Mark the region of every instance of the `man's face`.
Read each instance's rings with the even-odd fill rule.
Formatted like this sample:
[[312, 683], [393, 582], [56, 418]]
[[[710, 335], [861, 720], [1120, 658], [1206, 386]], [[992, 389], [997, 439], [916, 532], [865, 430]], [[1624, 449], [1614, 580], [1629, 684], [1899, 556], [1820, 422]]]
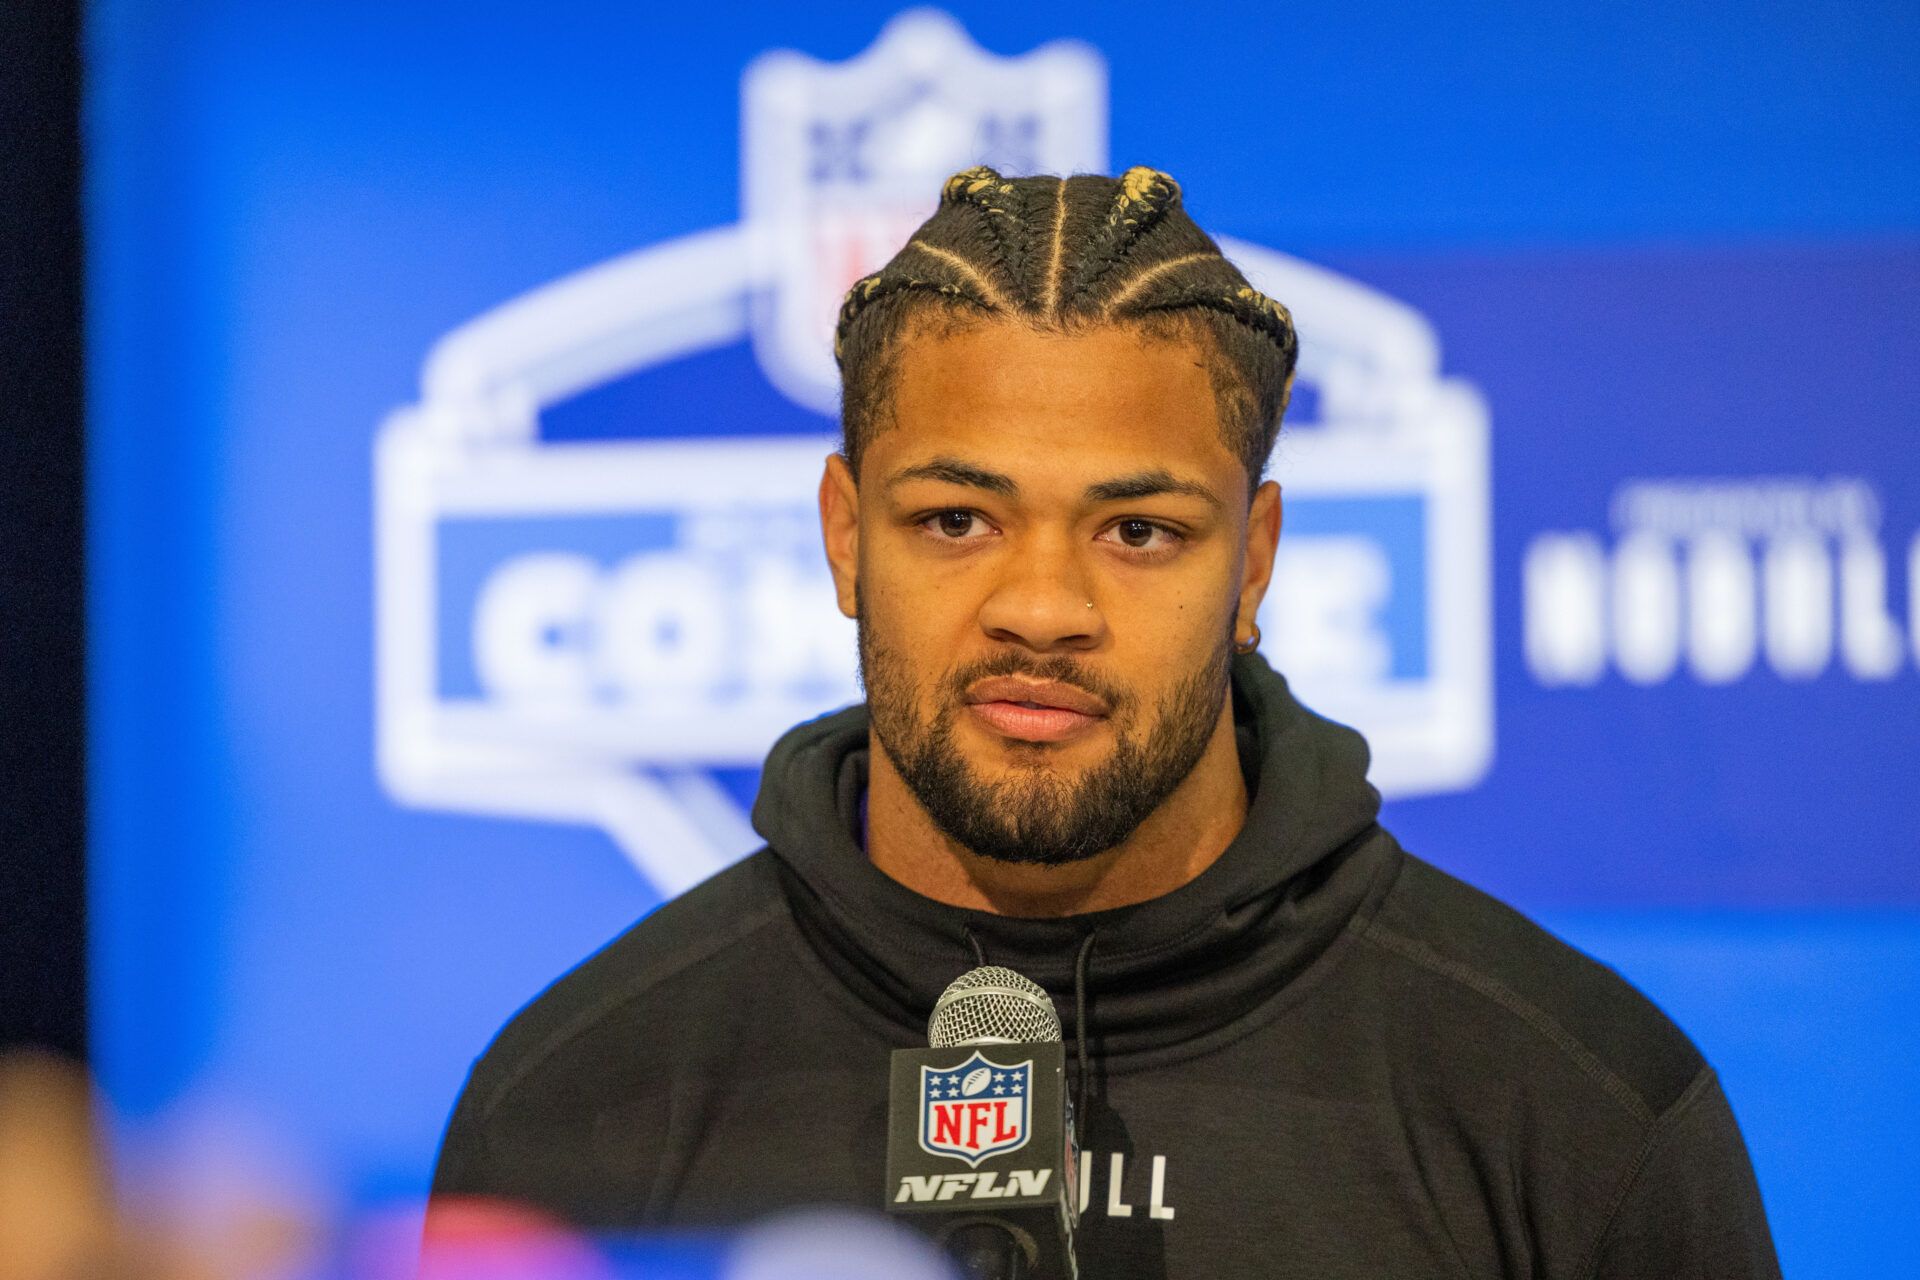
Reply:
[[891, 422], [867, 444], [857, 485], [837, 459], [823, 482], [823, 517], [842, 607], [858, 618], [862, 671], [876, 738], [922, 805], [947, 835], [979, 855], [1055, 864], [1093, 856], [1123, 841], [1184, 780], [1219, 735], [1231, 746], [1226, 677], [1236, 622], [1245, 630], [1264, 590], [1278, 521], [1278, 488], [1263, 485], [1250, 528], [1246, 473], [1223, 437], [1203, 351], [1188, 341], [1146, 338], [1130, 327], [1102, 326], [1069, 335], [1037, 333], [1019, 323], [986, 323], [951, 333], [911, 336], [898, 352]]

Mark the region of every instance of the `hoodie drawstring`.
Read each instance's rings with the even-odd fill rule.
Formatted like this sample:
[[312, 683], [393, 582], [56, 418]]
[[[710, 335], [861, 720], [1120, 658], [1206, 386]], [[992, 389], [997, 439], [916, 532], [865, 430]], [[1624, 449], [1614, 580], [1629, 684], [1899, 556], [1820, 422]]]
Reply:
[[[1074, 1136], [1077, 1146], [1081, 1140], [1090, 1069], [1086, 1040], [1088, 967], [1097, 936], [1097, 930], [1089, 930], [1077, 952], [1074, 969], [1074, 1036], [1077, 1065], [1077, 1075], [1073, 1104]], [[963, 925], [963, 934], [973, 953], [977, 965], [984, 967], [988, 962], [984, 948], [971, 925]]]
[[1087, 975], [1089, 963], [1098, 931], [1089, 930], [1076, 958], [1074, 975], [1075, 985], [1075, 1041], [1078, 1069], [1074, 1110], [1075, 1144], [1081, 1145], [1083, 1138], [1084, 1115], [1088, 1089], [1089, 1069], [1086, 1039], [1087, 1007]]

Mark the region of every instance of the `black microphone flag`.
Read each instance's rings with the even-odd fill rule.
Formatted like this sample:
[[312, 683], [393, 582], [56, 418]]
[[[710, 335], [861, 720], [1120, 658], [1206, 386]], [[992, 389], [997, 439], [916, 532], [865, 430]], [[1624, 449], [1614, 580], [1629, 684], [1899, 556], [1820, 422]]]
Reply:
[[1010, 1241], [1003, 1276], [1075, 1280], [1073, 1233], [1077, 1217], [1075, 1157], [1058, 1020], [1042, 988], [1013, 972], [984, 966], [961, 977], [942, 997], [933, 1018], [934, 1047], [894, 1051], [891, 1064], [887, 1210], [913, 1216], [966, 1264], [995, 1237]]

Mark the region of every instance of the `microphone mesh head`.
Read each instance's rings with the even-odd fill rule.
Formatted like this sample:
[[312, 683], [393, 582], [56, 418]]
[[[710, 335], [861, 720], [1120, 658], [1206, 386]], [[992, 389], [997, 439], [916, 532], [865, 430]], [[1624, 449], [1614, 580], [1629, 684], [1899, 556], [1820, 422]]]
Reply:
[[1062, 1040], [1061, 1024], [1051, 999], [1040, 985], [1013, 971], [999, 966], [982, 966], [969, 971], [953, 981], [937, 1001], [929, 1023], [929, 1045], [936, 1048], [977, 1043], [1027, 1043], [1056, 1042]]

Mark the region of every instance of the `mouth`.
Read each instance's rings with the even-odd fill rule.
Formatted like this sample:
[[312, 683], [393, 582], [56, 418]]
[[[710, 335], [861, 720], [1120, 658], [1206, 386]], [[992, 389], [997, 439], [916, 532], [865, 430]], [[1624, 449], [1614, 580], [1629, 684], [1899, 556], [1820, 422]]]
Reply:
[[1104, 700], [1076, 686], [1057, 681], [1041, 681], [1009, 676], [979, 681], [968, 689], [965, 699], [970, 714], [1003, 736], [1027, 742], [1062, 742], [1090, 732], [1107, 718], [1111, 710]]

